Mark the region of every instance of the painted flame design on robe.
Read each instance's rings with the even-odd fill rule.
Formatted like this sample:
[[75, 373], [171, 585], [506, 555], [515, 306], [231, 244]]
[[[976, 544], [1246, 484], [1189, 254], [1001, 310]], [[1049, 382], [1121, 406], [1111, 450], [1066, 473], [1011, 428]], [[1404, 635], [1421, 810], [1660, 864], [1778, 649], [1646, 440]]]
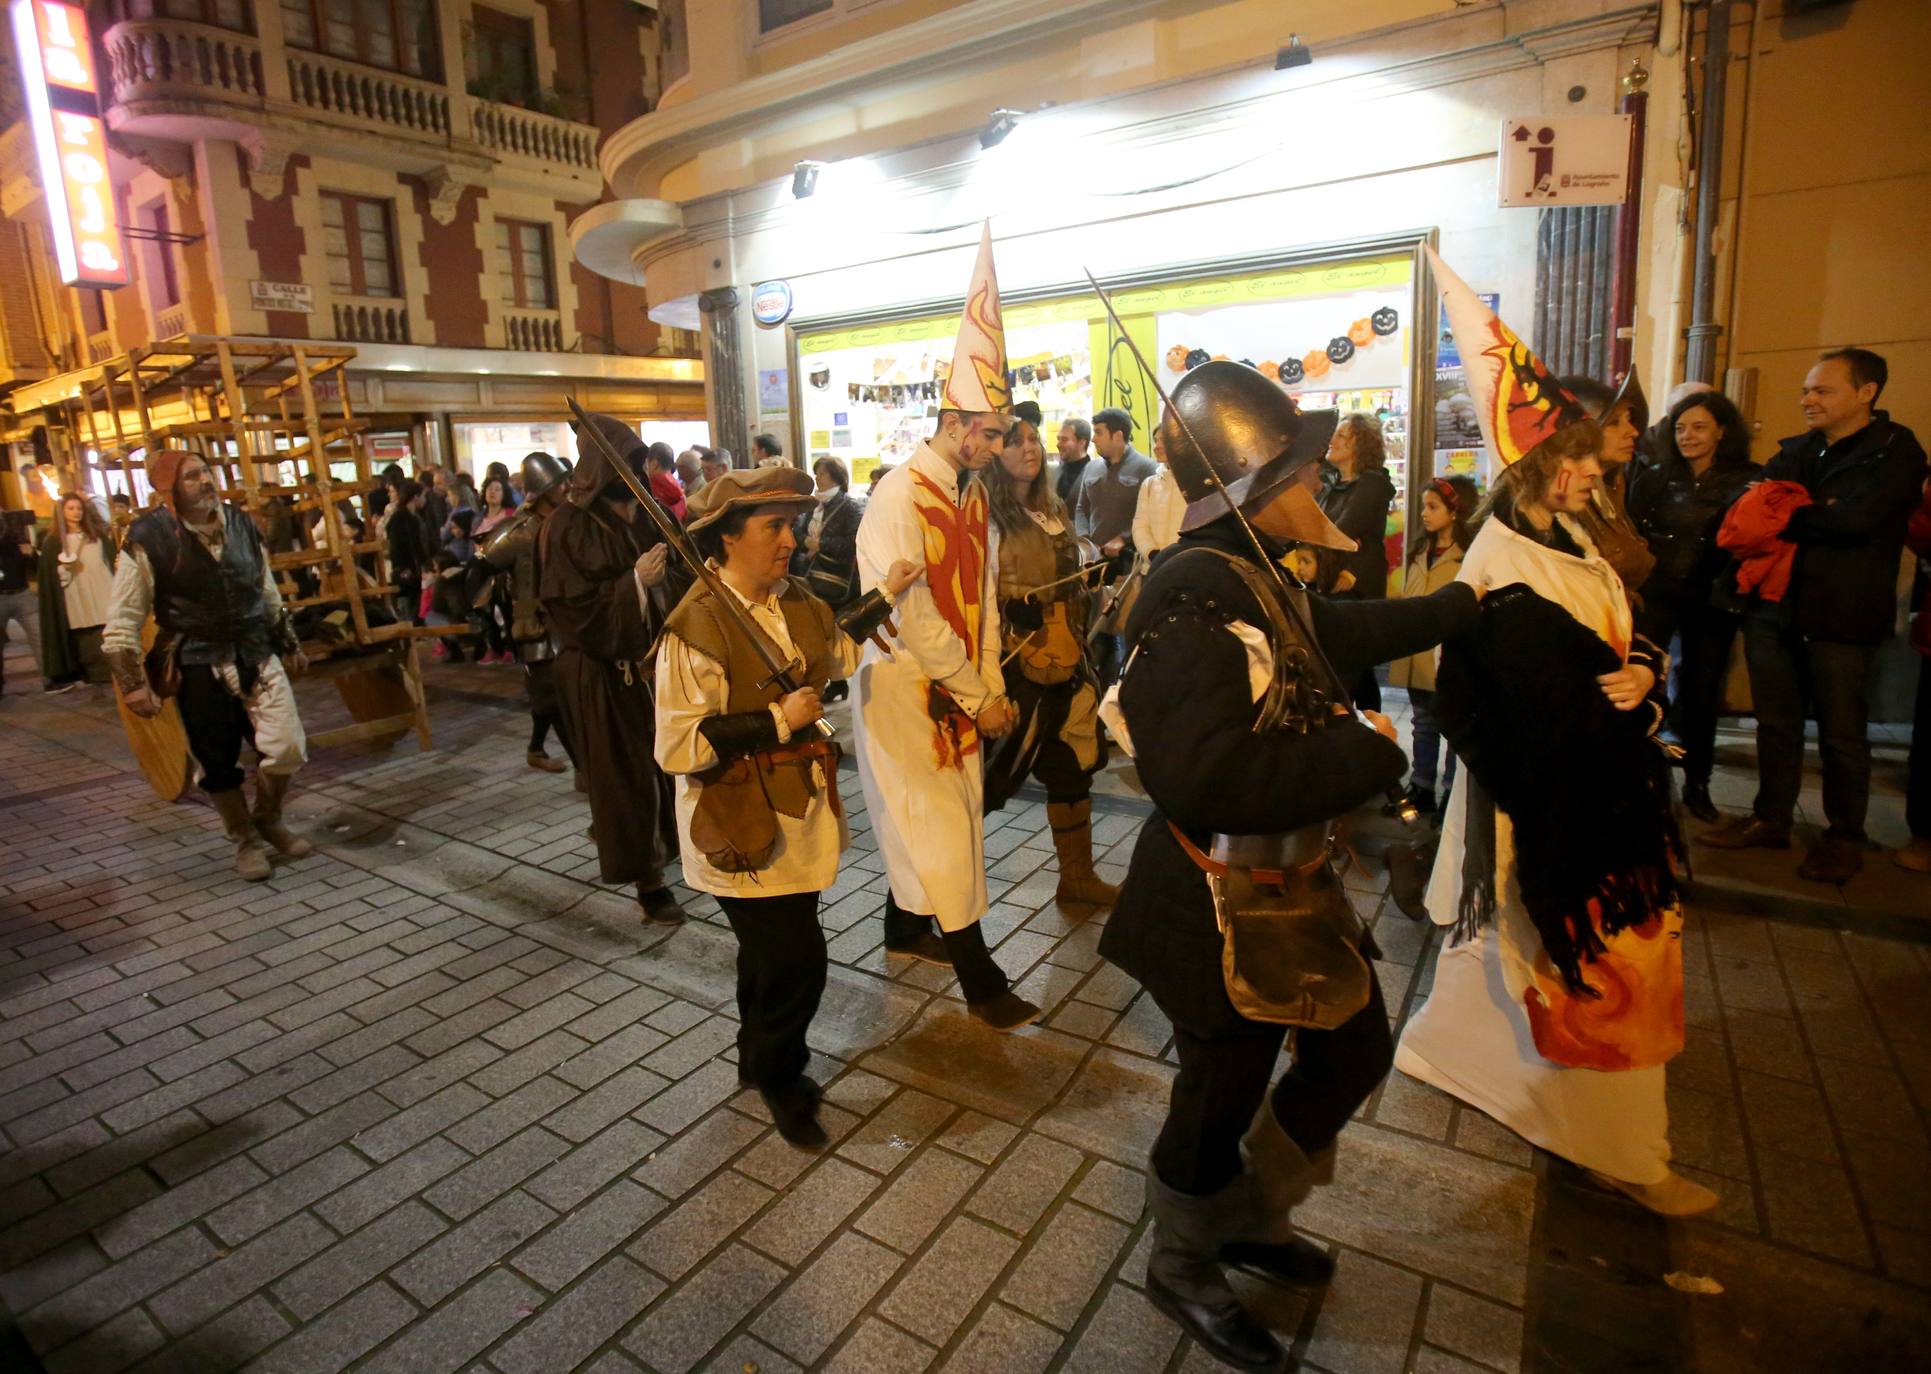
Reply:
[[[983, 595], [989, 545], [987, 497], [983, 483], [970, 481], [962, 504], [955, 504], [950, 494], [922, 473], [914, 472], [913, 501], [924, 543], [927, 588], [943, 621], [962, 641], [969, 663], [980, 663], [985, 610]], [[935, 684], [928, 684], [928, 708], [934, 722], [935, 762], [942, 768], [964, 768], [966, 759], [978, 752], [979, 740], [974, 719]]]
[[1594, 998], [1572, 994], [1545, 953], [1538, 950], [1524, 1001], [1536, 1049], [1544, 1058], [1564, 1066], [1613, 1071], [1655, 1067], [1674, 1057], [1684, 1046], [1682, 927], [1685, 919], [1680, 905], [1674, 902], [1642, 923], [1602, 937], [1607, 952], [1582, 964], [1583, 979], [1602, 995]]

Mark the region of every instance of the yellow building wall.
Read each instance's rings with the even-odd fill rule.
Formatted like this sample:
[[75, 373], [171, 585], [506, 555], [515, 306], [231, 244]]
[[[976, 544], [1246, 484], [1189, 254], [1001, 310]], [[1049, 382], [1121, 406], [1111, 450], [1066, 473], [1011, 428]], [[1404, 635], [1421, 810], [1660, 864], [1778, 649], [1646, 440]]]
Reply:
[[1741, 5], [1731, 50], [1748, 60], [1732, 62], [1724, 177], [1728, 294], [1723, 365], [1756, 369], [1757, 458], [1768, 458], [1775, 440], [1802, 430], [1797, 401], [1804, 375], [1821, 349], [1849, 345], [1871, 347], [1888, 358], [1892, 380], [1880, 404], [1921, 434], [1931, 430], [1931, 271], [1924, 248], [1931, 181], [1931, 9], [1921, 0], [1857, 0], [1805, 14], [1788, 14], [1786, 0], [1766, 0], [1754, 25]]

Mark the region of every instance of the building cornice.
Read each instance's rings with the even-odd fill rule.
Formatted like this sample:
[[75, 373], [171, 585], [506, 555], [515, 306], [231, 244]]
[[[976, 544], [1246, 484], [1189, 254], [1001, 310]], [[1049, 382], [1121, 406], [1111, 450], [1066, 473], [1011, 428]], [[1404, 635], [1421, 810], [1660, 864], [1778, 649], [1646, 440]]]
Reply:
[[[1323, 45], [1323, 55], [1287, 93], [1259, 66], [1192, 75], [1087, 102], [1057, 107], [1039, 119], [1067, 118], [1105, 124], [1103, 130], [1080, 136], [1087, 145], [1120, 163], [1161, 165], [1147, 157], [1193, 141], [1251, 136], [1277, 141], [1283, 95], [1329, 108], [1349, 108], [1537, 67], [1550, 59], [1652, 41], [1658, 11], [1653, 1], [1511, 34], [1500, 31], [1495, 10], [1452, 12]], [[699, 245], [786, 229], [796, 211], [782, 185], [705, 196], [682, 207], [680, 228], [667, 223], [672, 206], [650, 201], [664, 213], [655, 232], [633, 239], [627, 280], [641, 283], [652, 263]], [[955, 136], [887, 154], [882, 180], [890, 187], [872, 207], [872, 227], [878, 229], [885, 203], [944, 197], [970, 186], [978, 172], [978, 145]], [[1349, 54], [1373, 52], [1394, 31], [1414, 36], [1419, 30], [1443, 36], [1418, 55], [1400, 56], [1367, 69], [1343, 66]], [[1313, 166], [1303, 177], [1281, 179], [1271, 189], [1290, 190], [1334, 179]], [[1109, 107], [1147, 108], [1158, 112], [1108, 124]], [[1203, 81], [1217, 81], [1223, 86], [1209, 103], [1197, 104], [1194, 93]], [[932, 148], [957, 143], [959, 155], [932, 163]], [[913, 160], [926, 153], [924, 167], [891, 167], [888, 160]], [[602, 264], [612, 265], [616, 243], [600, 243]], [[614, 206], [597, 207], [614, 217]]]
[[[782, 126], [813, 115], [825, 105], [878, 96], [931, 79], [936, 65], [951, 73], [991, 62], [1069, 31], [1116, 27], [1156, 12], [1174, 13], [1175, 0], [978, 0], [840, 47], [817, 57], [657, 110], [632, 122], [605, 140], [598, 159], [605, 179], [620, 197], [652, 197], [663, 174], [720, 141]], [[1204, 8], [1216, 0], [1184, 0], [1184, 4]]]

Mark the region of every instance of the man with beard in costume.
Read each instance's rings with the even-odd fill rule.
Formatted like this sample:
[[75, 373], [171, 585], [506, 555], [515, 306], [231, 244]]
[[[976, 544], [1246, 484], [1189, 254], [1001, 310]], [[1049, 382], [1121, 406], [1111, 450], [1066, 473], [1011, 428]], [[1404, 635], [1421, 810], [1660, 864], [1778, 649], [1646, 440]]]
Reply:
[[988, 225], [982, 241], [935, 431], [913, 455], [878, 484], [858, 528], [857, 555], [862, 588], [871, 593], [901, 560], [925, 567], [926, 578], [906, 590], [897, 610], [897, 632], [869, 644], [856, 679], [854, 729], [863, 793], [889, 883], [883, 930], [885, 951], [952, 965], [972, 1018], [998, 1032], [1012, 1031], [1036, 1019], [1040, 1008], [1016, 994], [987, 946], [980, 922], [988, 908], [984, 850], [982, 742], [1009, 732], [1016, 720], [1001, 670], [996, 582], [992, 574], [986, 486], [975, 474], [1000, 456], [1012, 420], [1004, 341]]
[[[1284, 389], [1246, 365], [1216, 360], [1189, 371], [1176, 387], [1161, 431], [1172, 474], [1188, 503], [1180, 540], [1159, 557], [1127, 625], [1131, 655], [1107, 714], [1157, 808], [1142, 831], [1100, 952], [1144, 985], [1173, 1024], [1179, 1063], [1168, 1114], [1151, 1153], [1148, 1201], [1154, 1220], [1147, 1297], [1218, 1358], [1242, 1370], [1275, 1370], [1285, 1354], [1279, 1340], [1238, 1302], [1222, 1268], [1232, 1264], [1289, 1287], [1325, 1284], [1334, 1267], [1325, 1249], [1296, 1233], [1289, 1212], [1315, 1184], [1331, 1178], [1336, 1135], [1389, 1070], [1393, 1050], [1386, 1009], [1372, 969], [1373, 940], [1349, 907], [1329, 858], [1336, 819], [1399, 786], [1407, 761], [1385, 716], [1351, 714], [1344, 687], [1371, 665], [1423, 651], [1475, 623], [1478, 595], [1462, 584], [1416, 599], [1341, 602], [1311, 598], [1277, 571], [1293, 542], [1349, 549], [1313, 499], [1336, 412], [1300, 413]], [[1268, 1087], [1289, 1026], [1295, 1027], [1292, 1065], [1269, 1096]], [[1224, 974], [1223, 947], [1237, 956]]]
[[539, 542], [544, 525], [566, 492], [571, 469], [567, 461], [538, 450], [527, 455], [521, 466], [524, 501], [518, 512], [482, 542], [477, 562], [508, 578], [511, 620], [510, 635], [517, 658], [524, 665], [532, 728], [526, 760], [531, 769], [553, 773], [563, 773], [568, 765], [549, 756], [544, 747], [553, 728], [572, 763], [577, 760], [566, 722], [561, 716], [555, 677], [556, 646], [546, 621], [540, 596]]
[[[200, 456], [177, 450], [153, 450], [146, 459], [147, 478], [161, 505], [133, 522], [119, 560], [101, 646], [130, 712], [149, 719], [162, 711], [143, 660], [142, 633], [150, 609], [160, 630], [151, 659], [157, 666], [156, 683], [166, 683], [170, 661], [179, 668], [174, 693], [201, 783], [236, 848], [236, 870], [245, 880], [262, 881], [272, 873], [261, 839], [291, 859], [309, 855], [311, 844], [283, 826], [282, 811], [290, 780], [306, 760], [306, 741], [290, 679], [308, 666], [281, 600], [259, 530], [244, 509], [223, 503], [209, 467]], [[258, 757], [255, 801], [251, 813], [238, 760], [243, 742], [251, 743]]]
[[[666, 883], [664, 871], [677, 854], [672, 784], [655, 762], [655, 712], [648, 655], [683, 587], [668, 581], [669, 547], [641, 512], [634, 494], [598, 446], [585, 435], [567, 499], [547, 520], [539, 545], [541, 604], [558, 644], [555, 672], [558, 694], [589, 797], [602, 883], [633, 884], [646, 922], [677, 925], [687, 918]], [[593, 415], [590, 422], [640, 477], [645, 450], [634, 431], [613, 416]]]

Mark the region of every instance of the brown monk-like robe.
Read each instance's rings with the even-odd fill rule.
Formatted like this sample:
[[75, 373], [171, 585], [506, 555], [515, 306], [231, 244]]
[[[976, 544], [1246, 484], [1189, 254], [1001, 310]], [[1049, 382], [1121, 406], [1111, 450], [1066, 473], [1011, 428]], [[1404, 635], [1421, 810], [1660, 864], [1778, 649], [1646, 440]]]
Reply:
[[[633, 573], [636, 558], [663, 539], [643, 514], [628, 522], [601, 493], [617, 478], [599, 449], [585, 439], [568, 500], [549, 517], [542, 535], [540, 598], [559, 647], [554, 669], [558, 695], [588, 792], [603, 883], [636, 883], [643, 892], [663, 887], [663, 870], [677, 854], [673, 785], [654, 762], [655, 715], [649, 651], [681, 589], [674, 577], [643, 594]], [[637, 435], [613, 419], [605, 430], [625, 455], [637, 446]]]

